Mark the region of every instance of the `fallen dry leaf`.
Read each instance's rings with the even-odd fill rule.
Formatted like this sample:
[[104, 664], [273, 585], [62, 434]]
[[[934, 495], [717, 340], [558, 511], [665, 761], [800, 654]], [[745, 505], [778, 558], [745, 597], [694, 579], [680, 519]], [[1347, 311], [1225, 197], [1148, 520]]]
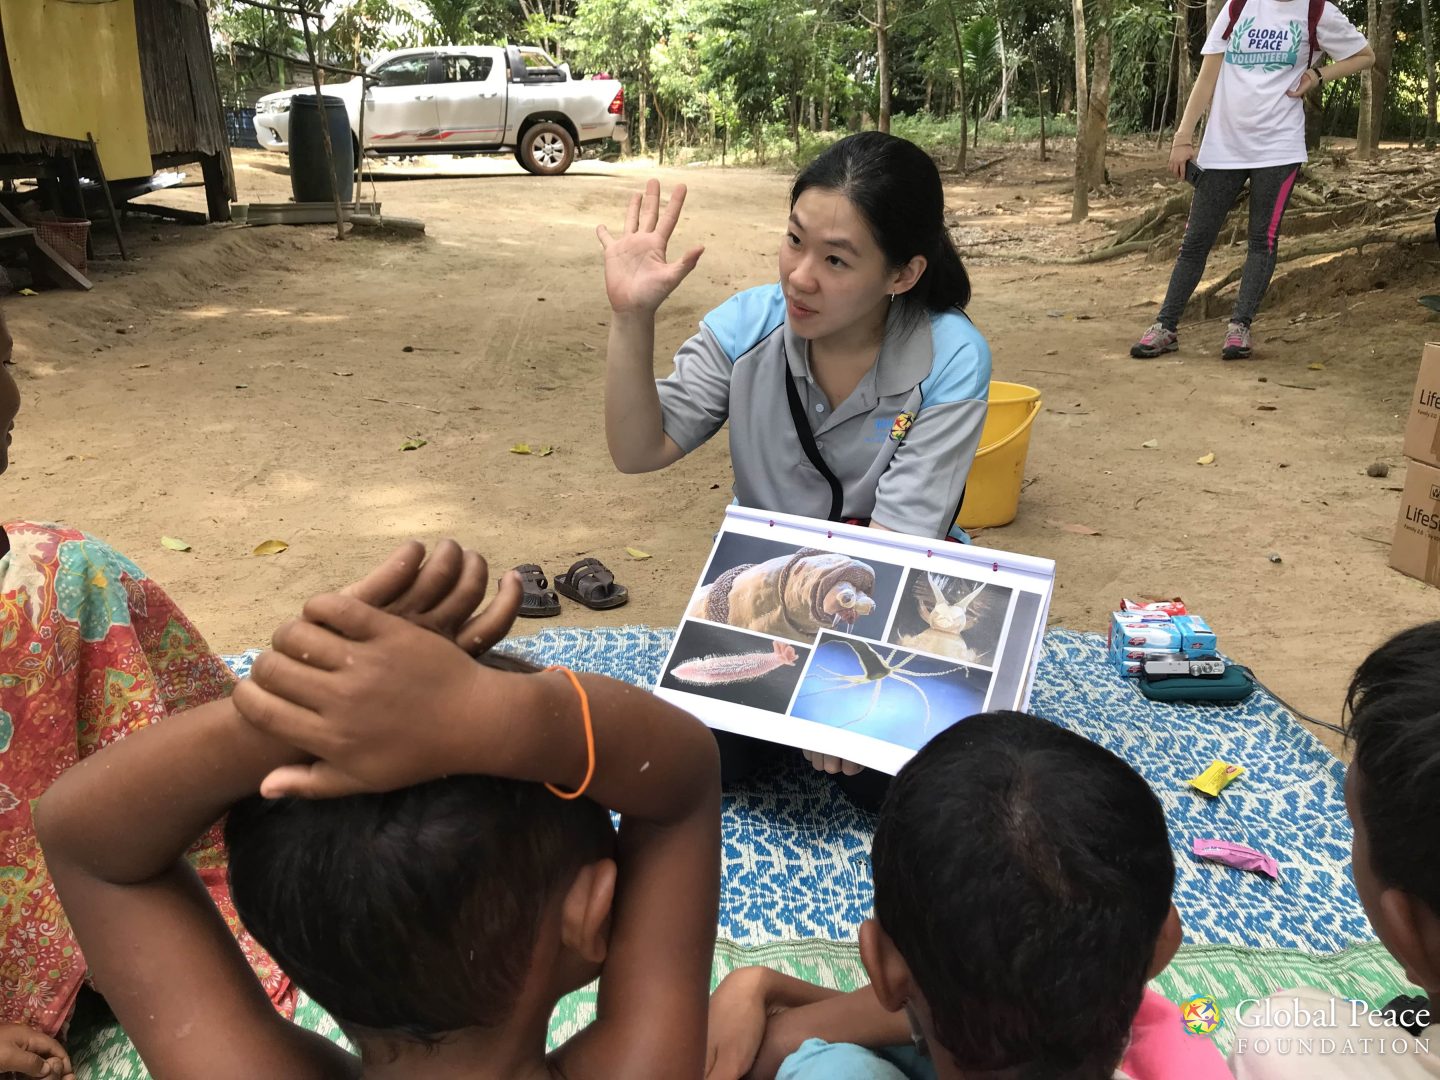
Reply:
[[408, 439], [400, 448], [401, 451], [413, 451], [428, 445], [428, 440], [418, 436]]
[[1313, 362], [1308, 365], [1308, 370], [1315, 371], [1320, 371], [1325, 370], [1325, 364], [1320, 362]]
[[626, 547], [625, 550], [630, 557], [637, 560], [646, 560], [652, 558], [650, 554], [634, 547]]
[[1212, 451], [1202, 456], [1196, 460], [1196, 465], [1206, 466], [1214, 464], [1216, 456]]
[[266, 556], [279, 554], [287, 550], [289, 546], [286, 541], [273, 539], [264, 541], [255, 547], [252, 552], [252, 555], [259, 556]]
[[334, 375], [342, 377], [349, 377], [353, 375], [353, 372], [336, 370], [331, 372]]
[[160, 540], [163, 548], [178, 552], [189, 552], [192, 550], [191, 545], [184, 541], [173, 537], [165, 536]]
[[510, 449], [510, 453], [520, 455], [531, 455], [533, 452], [530, 446], [524, 443], [514, 445]]
[[1097, 536], [1102, 535], [1101, 531], [1082, 524], [1074, 523], [1060, 524], [1061, 530], [1072, 534], [1086, 536]]
[[1159, 447], [1159, 443], [1157, 439], [1151, 439], [1142, 443], [1140, 447], [1147, 449], [1155, 449]]

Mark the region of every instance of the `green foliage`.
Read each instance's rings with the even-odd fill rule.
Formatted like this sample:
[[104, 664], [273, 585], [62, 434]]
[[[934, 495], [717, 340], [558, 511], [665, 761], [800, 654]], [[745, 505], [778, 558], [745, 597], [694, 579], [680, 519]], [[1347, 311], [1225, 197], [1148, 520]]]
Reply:
[[[632, 133], [644, 129], [671, 152], [685, 144], [693, 155], [791, 164], [807, 160], [839, 132], [874, 123], [878, 110], [877, 0], [303, 0], [324, 13], [324, 56], [345, 66], [360, 66], [390, 48], [428, 44], [527, 43], [540, 45], [581, 72], [608, 72], [624, 81]], [[885, 0], [893, 127], [947, 160], [956, 157], [961, 136], [956, 109], [963, 93], [969, 133], [981, 143], [1034, 137], [1042, 102], [1048, 130], [1063, 135], [1073, 130], [1074, 36], [1070, 0]], [[1114, 0], [1107, 26], [1092, 13], [1090, 36], [1110, 32], [1113, 46], [1110, 125], [1117, 131], [1155, 131], [1173, 123], [1179, 111], [1175, 25], [1178, 4], [1190, 12], [1190, 69], [1198, 69], [1205, 10], [1194, 0]], [[283, 58], [304, 56], [298, 21], [228, 0], [209, 0], [223, 87], [227, 92], [294, 83], [294, 64]], [[1440, 37], [1440, 0], [1400, 0], [1395, 19], [1396, 38], [1388, 101], [1387, 134], [1424, 136], [1425, 61], [1420, 31], [1421, 3]], [[1354, 78], [1324, 87], [1324, 132], [1353, 133], [1360, 79]], [[1337, 0], [1344, 15], [1363, 27], [1368, 0]], [[996, 108], [1004, 86], [1006, 109]]]

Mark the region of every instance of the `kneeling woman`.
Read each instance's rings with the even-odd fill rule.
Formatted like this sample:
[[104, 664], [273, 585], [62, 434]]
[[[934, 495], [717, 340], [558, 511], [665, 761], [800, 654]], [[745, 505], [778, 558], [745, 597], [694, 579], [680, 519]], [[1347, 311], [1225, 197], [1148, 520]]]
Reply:
[[[930, 156], [908, 141], [874, 131], [843, 138], [814, 160], [795, 181], [779, 250], [779, 281], [737, 294], [709, 313], [675, 357], [675, 372], [661, 381], [654, 378], [655, 315], [659, 307], [697, 264], [702, 248], [669, 262], [666, 249], [683, 207], [684, 187], [677, 187], [663, 210], [657, 181], [631, 200], [624, 233], [617, 237], [601, 226], [607, 292], [612, 312], [605, 391], [606, 437], [616, 467], [631, 473], [663, 469], [707, 441], [729, 420], [735, 498], [740, 505], [938, 538], [964, 539], [954, 522], [985, 419], [991, 365], [988, 344], [963, 311], [971, 295], [968, 277], [945, 227], [941, 179]], [[827, 772], [854, 769], [835, 760], [806, 755]]]

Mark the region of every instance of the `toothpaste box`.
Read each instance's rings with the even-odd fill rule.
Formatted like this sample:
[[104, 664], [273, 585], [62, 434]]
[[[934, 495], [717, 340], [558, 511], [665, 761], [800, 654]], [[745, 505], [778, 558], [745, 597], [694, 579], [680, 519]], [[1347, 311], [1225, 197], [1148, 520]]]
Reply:
[[1214, 631], [1202, 617], [1188, 614], [1160, 619], [1152, 611], [1144, 613], [1121, 611], [1112, 613], [1109, 629], [1108, 655], [1111, 661], [1127, 678], [1137, 676], [1145, 660], [1165, 655], [1182, 654], [1188, 659], [1205, 659], [1218, 657], [1218, 643]]

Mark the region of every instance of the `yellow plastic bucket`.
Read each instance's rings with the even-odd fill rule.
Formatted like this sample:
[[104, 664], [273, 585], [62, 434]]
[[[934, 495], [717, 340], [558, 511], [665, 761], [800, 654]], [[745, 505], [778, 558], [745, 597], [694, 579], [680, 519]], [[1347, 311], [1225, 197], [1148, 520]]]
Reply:
[[1008, 524], [1016, 517], [1022, 487], [1032, 425], [1042, 406], [1040, 390], [1026, 385], [992, 380], [989, 389], [989, 404], [979, 446], [968, 478], [965, 494], [955, 523], [964, 529], [990, 528]]

